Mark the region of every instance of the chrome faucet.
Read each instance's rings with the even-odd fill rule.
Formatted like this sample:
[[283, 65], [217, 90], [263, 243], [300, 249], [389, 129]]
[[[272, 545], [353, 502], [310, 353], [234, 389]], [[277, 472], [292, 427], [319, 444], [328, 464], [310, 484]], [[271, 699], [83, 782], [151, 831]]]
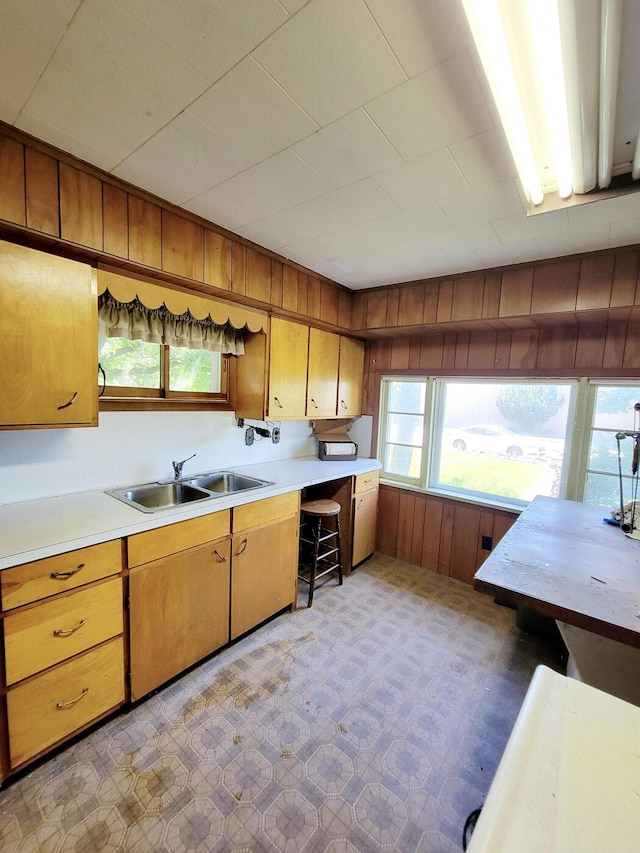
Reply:
[[176, 480], [180, 479], [185, 462], [188, 461], [196, 456], [196, 452], [189, 457], [181, 461], [172, 461], [172, 464], [174, 472], [174, 479]]

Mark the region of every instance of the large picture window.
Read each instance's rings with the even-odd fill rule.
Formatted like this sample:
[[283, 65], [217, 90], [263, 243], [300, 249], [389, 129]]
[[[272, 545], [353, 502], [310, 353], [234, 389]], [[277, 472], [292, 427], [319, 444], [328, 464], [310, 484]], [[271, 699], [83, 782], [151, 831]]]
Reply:
[[439, 378], [402, 379], [389, 377], [382, 380], [381, 455], [385, 477], [443, 494], [511, 507], [522, 507], [537, 494], [558, 497], [566, 496], [577, 381], [522, 381]]

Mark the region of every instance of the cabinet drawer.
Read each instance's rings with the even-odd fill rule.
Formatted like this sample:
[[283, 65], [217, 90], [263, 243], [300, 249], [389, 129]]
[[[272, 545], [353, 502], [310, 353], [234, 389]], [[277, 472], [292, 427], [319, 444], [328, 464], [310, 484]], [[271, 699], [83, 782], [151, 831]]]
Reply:
[[355, 484], [354, 493], [358, 494], [362, 492], [377, 488], [379, 484], [379, 470], [361, 474], [355, 476]]
[[0, 584], [3, 610], [7, 610], [45, 598], [120, 572], [122, 567], [121, 544], [120, 539], [29, 563], [5, 570], [0, 573]]
[[128, 537], [128, 567], [132, 567], [166, 557], [172, 554], [228, 536], [230, 532], [230, 510], [224, 510]]
[[299, 512], [300, 493], [296, 491], [282, 495], [257, 501], [233, 509], [233, 533], [252, 527], [258, 527]]
[[16, 767], [105, 713], [123, 703], [125, 697], [123, 643], [122, 638], [117, 638], [99, 647], [7, 691], [7, 703], [11, 767]]
[[61, 596], [23, 611], [9, 614], [4, 621], [6, 673], [6, 680], [9, 685], [73, 656], [123, 632], [123, 600], [121, 579], [117, 578], [92, 587]]

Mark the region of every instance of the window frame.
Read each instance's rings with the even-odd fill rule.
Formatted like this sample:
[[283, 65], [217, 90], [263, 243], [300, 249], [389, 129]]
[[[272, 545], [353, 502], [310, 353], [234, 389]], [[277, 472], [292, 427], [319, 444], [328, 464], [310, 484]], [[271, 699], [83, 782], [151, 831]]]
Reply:
[[[593, 408], [587, 406], [589, 383], [606, 384], [603, 380], [572, 376], [492, 376], [391, 373], [387, 371], [380, 378], [380, 401], [378, 415], [378, 456], [383, 466], [380, 479], [386, 483], [447, 499], [519, 513], [527, 506], [527, 502], [479, 492], [434, 484], [436, 469], [442, 451], [442, 431], [437, 427], [442, 421], [445, 396], [437, 391], [444, 382], [460, 382], [496, 384], [568, 384], [574, 387], [567, 417], [566, 448], [561, 479], [561, 498], [581, 500], [577, 495], [584, 486], [586, 479], [586, 470], [579, 470], [580, 461], [589, 450], [584, 448], [587, 418], [593, 418]], [[425, 428], [423, 438], [421, 473], [420, 480], [390, 473], [385, 470], [388, 382], [418, 381], [427, 383], [425, 403]], [[608, 384], [626, 385], [635, 383], [622, 379], [610, 380]]]
[[99, 383], [99, 410], [143, 410], [152, 409], [189, 410], [214, 409], [222, 411], [233, 411], [235, 407], [235, 359], [226, 353], [221, 353], [221, 392], [172, 391], [169, 386], [170, 376], [170, 345], [159, 343], [160, 363], [160, 388], [144, 388], [132, 386], [118, 386], [105, 384]]

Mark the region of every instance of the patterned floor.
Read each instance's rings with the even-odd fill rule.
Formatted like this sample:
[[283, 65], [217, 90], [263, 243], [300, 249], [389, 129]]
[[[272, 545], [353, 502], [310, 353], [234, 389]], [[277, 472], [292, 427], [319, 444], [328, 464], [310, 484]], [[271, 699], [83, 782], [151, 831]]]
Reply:
[[0, 849], [5, 853], [77, 851], [314, 851], [460, 851], [465, 816], [483, 801], [535, 666], [540, 662], [560, 668], [555, 648], [515, 627], [514, 613], [462, 584], [393, 559], [375, 555], [338, 588], [332, 583], [318, 589], [313, 607], [282, 616], [41, 765], [0, 792]]

